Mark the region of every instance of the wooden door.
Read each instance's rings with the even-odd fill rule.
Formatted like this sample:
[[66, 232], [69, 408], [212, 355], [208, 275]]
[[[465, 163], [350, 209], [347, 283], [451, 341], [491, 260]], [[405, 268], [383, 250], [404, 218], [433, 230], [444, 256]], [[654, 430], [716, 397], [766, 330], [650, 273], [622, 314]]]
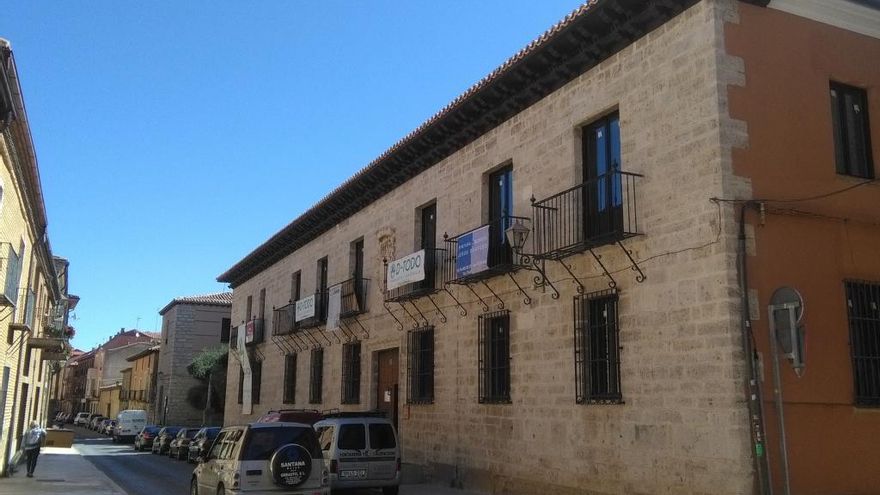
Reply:
[[378, 376], [376, 394], [376, 399], [377, 409], [385, 412], [392, 421], [396, 428], [398, 424], [399, 356], [399, 348], [394, 348], [377, 352], [378, 366]]

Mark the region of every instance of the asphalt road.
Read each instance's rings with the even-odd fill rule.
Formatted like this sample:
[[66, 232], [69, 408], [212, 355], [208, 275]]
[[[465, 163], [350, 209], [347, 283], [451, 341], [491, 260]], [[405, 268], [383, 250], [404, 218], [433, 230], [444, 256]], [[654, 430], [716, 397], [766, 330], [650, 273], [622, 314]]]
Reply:
[[76, 433], [75, 444], [86, 459], [107, 475], [130, 495], [150, 495], [183, 494], [189, 493], [189, 484], [194, 465], [167, 457], [144, 452], [136, 452], [131, 443], [121, 444], [114, 444], [109, 437], [78, 427], [71, 427]]

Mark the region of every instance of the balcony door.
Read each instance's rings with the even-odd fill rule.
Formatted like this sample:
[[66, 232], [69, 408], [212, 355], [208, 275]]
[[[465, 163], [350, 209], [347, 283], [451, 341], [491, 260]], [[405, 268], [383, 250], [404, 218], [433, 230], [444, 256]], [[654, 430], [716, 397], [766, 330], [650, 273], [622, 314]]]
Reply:
[[436, 226], [436, 203], [421, 208], [421, 233], [421, 249], [425, 249], [425, 278], [422, 282], [422, 288], [427, 289], [433, 289], [435, 284]]
[[493, 266], [510, 263], [512, 258], [510, 246], [507, 244], [505, 230], [512, 224], [513, 206], [512, 166], [507, 166], [493, 173], [489, 177], [489, 261], [489, 267]]
[[593, 241], [613, 240], [614, 236], [623, 231], [621, 169], [619, 114], [615, 112], [594, 123], [584, 127], [582, 139], [583, 147], [584, 201], [584, 232], [586, 240]]
[[316, 276], [317, 282], [317, 304], [318, 311], [316, 311], [317, 320], [322, 321], [326, 318], [327, 314], [328, 299], [327, 295], [328, 281], [328, 258], [324, 257], [317, 261], [317, 272]]
[[363, 288], [364, 270], [364, 242], [362, 238], [353, 243], [353, 289], [356, 305], [355, 311], [361, 311], [364, 307], [364, 292]]

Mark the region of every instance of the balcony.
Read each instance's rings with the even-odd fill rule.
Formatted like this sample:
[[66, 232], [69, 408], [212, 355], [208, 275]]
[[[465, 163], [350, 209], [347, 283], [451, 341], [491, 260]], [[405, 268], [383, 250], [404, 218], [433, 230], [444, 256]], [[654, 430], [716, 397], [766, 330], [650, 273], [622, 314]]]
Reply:
[[273, 327], [272, 336], [280, 336], [292, 334], [298, 328], [295, 320], [296, 312], [296, 303], [291, 303], [273, 310]]
[[[450, 267], [455, 267], [448, 262], [448, 253], [446, 249], [432, 248], [426, 248], [424, 258], [424, 280], [412, 282], [385, 291], [384, 302], [403, 302], [434, 294], [444, 289], [444, 284], [449, 278]], [[388, 287], [387, 272], [386, 268], [386, 279], [385, 286]]]
[[260, 318], [255, 318], [246, 323], [245, 328], [246, 335], [245, 336], [245, 345], [255, 345], [264, 342], [264, 319]]
[[636, 200], [638, 183], [643, 175], [615, 170], [539, 201], [533, 201], [534, 238], [535, 258], [557, 260], [607, 244], [612, 244], [639, 234], [639, 229]]
[[528, 226], [530, 219], [524, 217], [508, 216], [502, 216], [500, 218], [469, 231], [445, 240], [449, 254], [446, 265], [449, 276], [448, 283], [459, 284], [468, 284], [496, 276], [514, 272], [523, 267], [520, 260], [521, 256], [514, 253], [507, 239], [506, 230], [512, 226], [517, 225]]
[[340, 283], [341, 293], [340, 318], [349, 318], [367, 312], [367, 308], [368, 292], [370, 280], [363, 278], [352, 278]]

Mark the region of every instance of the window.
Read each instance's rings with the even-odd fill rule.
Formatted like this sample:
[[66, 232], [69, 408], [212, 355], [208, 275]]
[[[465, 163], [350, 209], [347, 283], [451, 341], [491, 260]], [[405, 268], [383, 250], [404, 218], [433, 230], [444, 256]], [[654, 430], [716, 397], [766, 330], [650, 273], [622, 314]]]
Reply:
[[265, 319], [266, 295], [266, 289], [262, 288], [259, 293], [259, 314], [258, 319]]
[[512, 261], [512, 252], [509, 245], [508, 246], [505, 230], [512, 225], [513, 201], [512, 166], [507, 166], [489, 175], [488, 181], [489, 191], [489, 244], [488, 263], [490, 267], [499, 265], [508, 264]]
[[341, 402], [344, 404], [356, 404], [360, 402], [361, 342], [350, 343], [344, 344], [342, 348], [342, 397]]
[[363, 424], [343, 424], [339, 426], [339, 434], [337, 444], [338, 449], [343, 450], [362, 450], [366, 449], [366, 438], [365, 429]]
[[369, 430], [370, 448], [374, 450], [391, 449], [396, 448], [396, 441], [393, 429], [390, 424], [382, 423], [372, 423], [368, 425]]
[[421, 208], [419, 213], [420, 217], [420, 248], [425, 250], [425, 278], [420, 284], [420, 288], [427, 289], [433, 289], [435, 285], [436, 226], [436, 202]]
[[310, 404], [320, 404], [322, 400], [323, 358], [323, 349], [315, 349], [311, 351], [309, 401]]
[[326, 320], [329, 299], [326, 294], [328, 286], [328, 258], [325, 257], [318, 260], [316, 272], [317, 291], [317, 303], [316, 312], [317, 320], [322, 321]]
[[[24, 354], [25, 354], [25, 358], [23, 370], [23, 375], [28, 377], [30, 373], [31, 363], [31, 359], [32, 349], [28, 347], [25, 347]], [[22, 344], [23, 346], [26, 344]]]
[[836, 167], [837, 173], [852, 176], [869, 179], [874, 177], [871, 149], [867, 97], [866, 90], [831, 81], [830, 88], [832, 121]]
[[854, 384], [854, 403], [859, 406], [880, 406], [880, 284], [860, 281], [847, 281], [845, 285], [849, 325]]
[[283, 394], [283, 403], [288, 404], [295, 403], [296, 377], [297, 354], [289, 354], [285, 356], [285, 360]]
[[254, 360], [251, 365], [252, 371], [252, 404], [259, 404], [260, 402], [261, 386], [262, 376], [262, 361]]
[[584, 210], [583, 225], [585, 236], [591, 240], [601, 240], [623, 231], [621, 168], [621, 145], [619, 116], [616, 112], [582, 128], [584, 194], [583, 203]]
[[246, 301], [246, 316], [245, 321], [250, 321], [252, 318], [253, 303], [253, 299], [251, 295], [248, 295]]
[[509, 325], [509, 311], [499, 311], [480, 315], [478, 320], [479, 330], [479, 353], [478, 357], [479, 371], [479, 403], [510, 403]]
[[244, 374], [243, 369], [239, 368], [239, 382], [237, 402], [238, 404], [242, 404], [243, 402], [243, 394]]
[[426, 403], [432, 403], [434, 398], [434, 328], [430, 326], [408, 332], [408, 359], [407, 363], [408, 385], [408, 393], [407, 402], [411, 404]]
[[577, 403], [622, 403], [620, 384], [620, 353], [618, 333], [617, 309], [618, 297], [617, 292], [612, 289], [574, 297], [575, 354]]
[[291, 275], [291, 281], [290, 302], [294, 303], [301, 298], [301, 271], [297, 271]]
[[231, 319], [227, 318], [222, 318], [221, 322], [221, 326], [220, 339], [221, 343], [228, 343], [230, 340], [230, 335]]
[[322, 451], [327, 451], [331, 449], [335, 430], [334, 426], [330, 425], [331, 426], [324, 426], [316, 428], [316, 430], [319, 440], [320, 447]]

